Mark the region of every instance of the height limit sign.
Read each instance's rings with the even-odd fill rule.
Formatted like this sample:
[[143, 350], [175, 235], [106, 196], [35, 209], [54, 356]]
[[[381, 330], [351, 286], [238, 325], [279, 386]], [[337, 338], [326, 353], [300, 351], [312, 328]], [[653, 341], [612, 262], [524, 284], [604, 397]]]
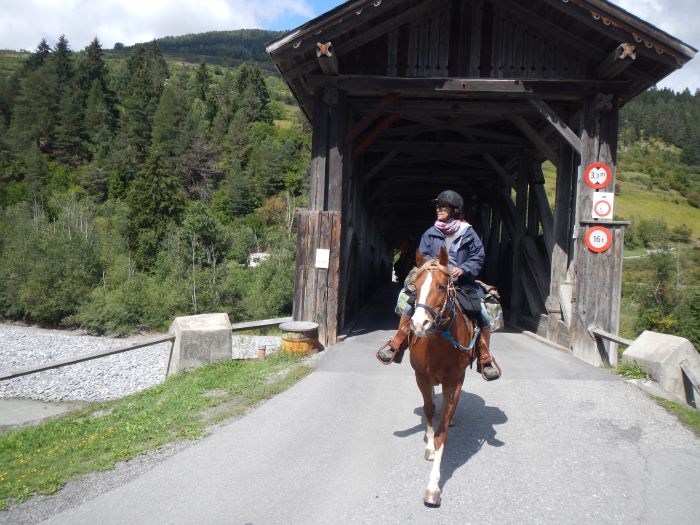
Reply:
[[614, 193], [610, 192], [597, 192], [593, 194], [592, 213], [592, 218], [597, 219], [607, 219], [609, 220], [613, 218]]

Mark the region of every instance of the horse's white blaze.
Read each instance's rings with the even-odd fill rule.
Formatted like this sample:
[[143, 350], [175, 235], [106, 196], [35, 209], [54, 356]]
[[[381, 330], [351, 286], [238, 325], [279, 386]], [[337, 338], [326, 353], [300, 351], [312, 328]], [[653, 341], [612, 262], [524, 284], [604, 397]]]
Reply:
[[[416, 308], [412, 318], [412, 322], [415, 330], [419, 333], [421, 333], [429, 329], [431, 324], [431, 320], [427, 312], [424, 308]], [[430, 291], [432, 282], [432, 273], [428, 270], [426, 278], [420, 290], [420, 294], [415, 304], [426, 304], [428, 293]]]
[[425, 490], [432, 492], [439, 492], [440, 471], [441, 459], [445, 448], [444, 445], [435, 451], [435, 454], [428, 484]]

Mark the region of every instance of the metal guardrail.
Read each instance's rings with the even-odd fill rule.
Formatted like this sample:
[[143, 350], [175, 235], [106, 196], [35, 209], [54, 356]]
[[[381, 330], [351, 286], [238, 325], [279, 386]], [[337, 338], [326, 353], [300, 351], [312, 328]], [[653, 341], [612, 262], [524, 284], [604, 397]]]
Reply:
[[265, 320], [236, 323], [234, 323], [231, 326], [232, 332], [240, 331], [258, 328], [268, 327], [278, 325], [285, 322], [289, 322], [293, 321], [293, 317], [286, 317], [282, 318], [278, 318]]
[[[157, 344], [175, 340], [175, 335], [171, 334], [164, 335], [155, 337], [113, 349], [97, 351], [73, 357], [57, 360], [42, 364], [27, 367], [6, 372], [0, 372], [0, 380], [4, 380], [31, 374], [51, 369], [55, 369], [73, 364], [95, 359]], [[170, 354], [172, 358], [172, 349], [173, 345], [171, 344]]]
[[610, 333], [592, 325], [588, 327], [588, 332], [595, 341], [599, 352], [602, 358], [607, 359], [608, 364], [613, 367], [616, 367], [618, 363], [618, 358], [617, 351], [610, 351], [605, 345], [603, 340], [607, 340], [619, 344], [626, 346], [630, 346], [633, 342], [633, 340], [627, 339], [614, 334]]
[[689, 405], [694, 406], [700, 412], [700, 403], [697, 402], [700, 400], [700, 379], [694, 375], [687, 360], [685, 360], [680, 363], [684, 388], [686, 397], [686, 401]]

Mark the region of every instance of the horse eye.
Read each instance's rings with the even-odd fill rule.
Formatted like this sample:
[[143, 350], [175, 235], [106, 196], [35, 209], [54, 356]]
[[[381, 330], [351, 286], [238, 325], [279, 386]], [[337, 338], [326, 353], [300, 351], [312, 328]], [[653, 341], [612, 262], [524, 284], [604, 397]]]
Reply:
[[437, 286], [440, 291], [446, 291], [447, 289], [447, 285], [441, 284]]

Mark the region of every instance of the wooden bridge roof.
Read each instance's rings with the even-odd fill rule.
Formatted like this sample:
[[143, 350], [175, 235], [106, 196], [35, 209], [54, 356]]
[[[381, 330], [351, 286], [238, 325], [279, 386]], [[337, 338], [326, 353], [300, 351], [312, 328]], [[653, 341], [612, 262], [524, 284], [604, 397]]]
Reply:
[[[556, 161], [559, 141], [576, 128], [583, 100], [592, 97], [615, 97], [621, 104], [658, 82], [694, 56], [697, 50], [605, 0], [357, 0], [345, 3], [269, 43], [266, 50], [312, 124], [317, 88], [336, 87], [347, 92], [353, 121], [346, 140], [353, 143], [353, 158], [362, 156], [363, 185], [370, 207], [398, 220], [388, 221], [387, 236], [397, 241], [427, 222], [433, 213], [423, 205], [420, 212], [407, 215], [407, 210], [425, 204], [425, 193], [415, 191], [422, 183], [436, 191], [450, 186], [481, 201], [497, 187], [513, 187], [517, 172], [517, 161], [529, 149], [538, 158]], [[481, 196], [473, 192], [476, 186], [485, 190]], [[559, 121], [570, 123], [556, 128]]]

